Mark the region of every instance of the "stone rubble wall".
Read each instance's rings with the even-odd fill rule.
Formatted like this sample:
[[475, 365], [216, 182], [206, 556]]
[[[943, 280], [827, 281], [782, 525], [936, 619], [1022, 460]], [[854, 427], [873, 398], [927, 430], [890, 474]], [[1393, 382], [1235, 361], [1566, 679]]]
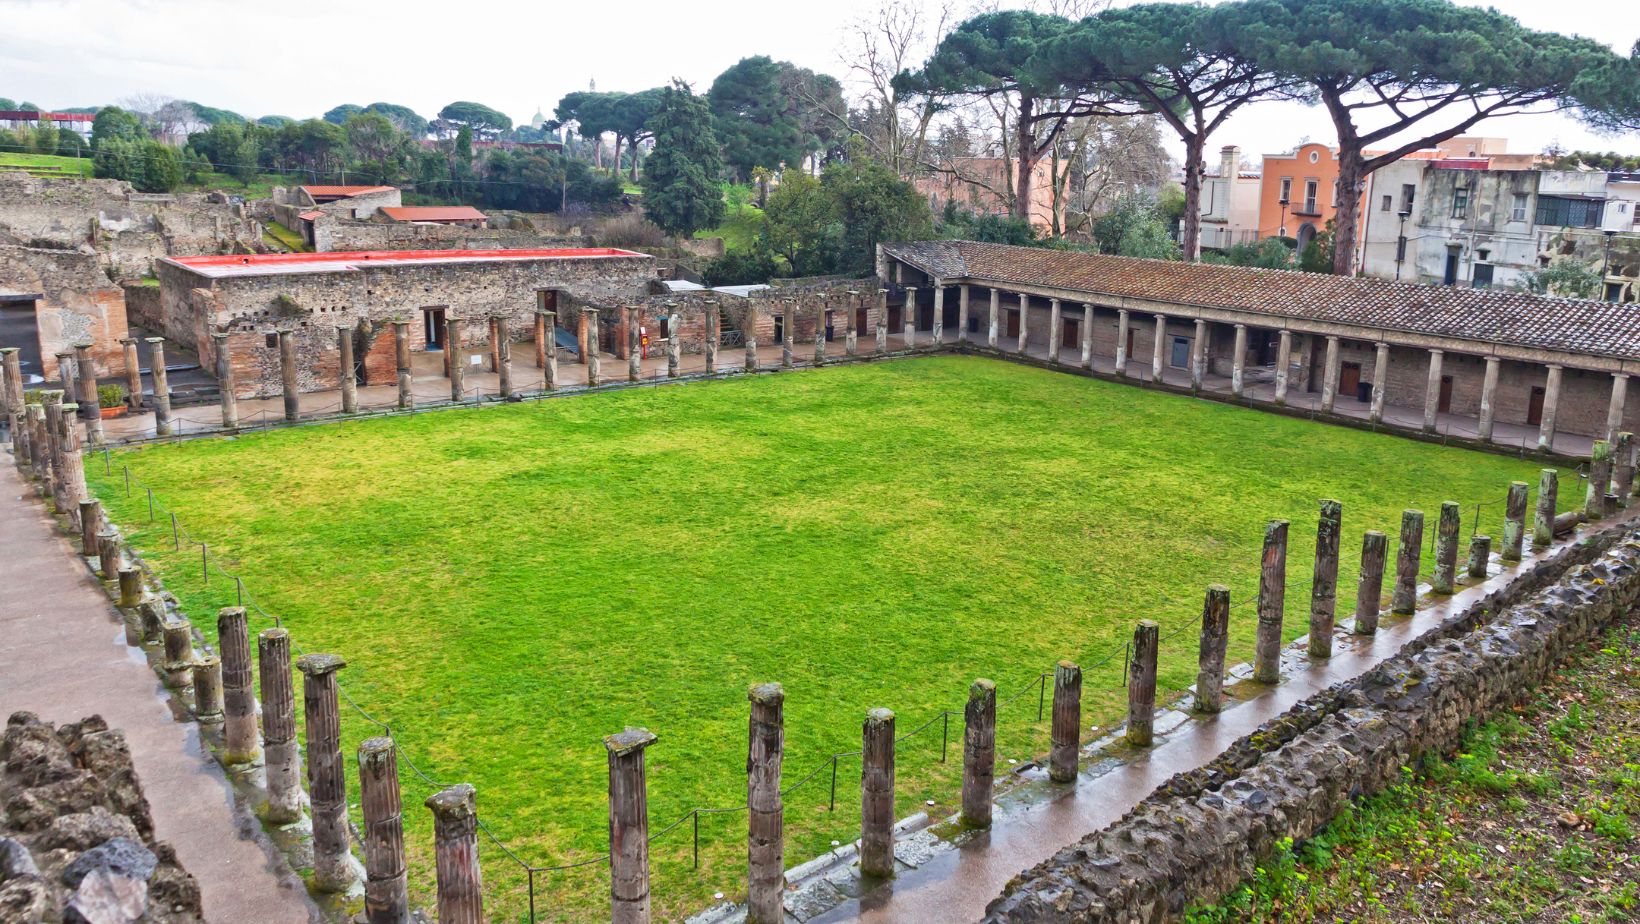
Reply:
[[204, 921], [198, 884], [179, 864], [170, 846], [154, 840], [150, 808], [140, 789], [125, 738], [96, 716], [56, 728], [25, 711], [9, 717], [0, 750], [0, 921], [141, 922], [148, 924], [193, 924]]
[[1569, 649], [1596, 636], [1615, 618], [1640, 602], [1640, 528], [1626, 525], [1536, 567], [1512, 586], [1476, 604], [1363, 676], [1315, 696], [1238, 742], [1208, 768], [1170, 780], [1121, 820], [1016, 877], [988, 908], [987, 922], [1093, 922], [1119, 924], [1169, 921], [1193, 903], [1217, 899], [1248, 877], [1285, 837], [1300, 840], [1314, 835], [1358, 797], [1385, 789], [1424, 756], [1455, 748], [1466, 725], [1514, 701], [1546, 677]]

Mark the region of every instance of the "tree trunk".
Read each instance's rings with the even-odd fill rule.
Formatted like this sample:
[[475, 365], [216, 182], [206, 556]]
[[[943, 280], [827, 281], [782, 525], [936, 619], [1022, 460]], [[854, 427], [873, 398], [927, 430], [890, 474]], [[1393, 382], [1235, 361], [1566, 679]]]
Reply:
[[623, 138], [618, 132], [615, 136], [613, 158], [611, 168], [612, 176], [619, 176], [621, 171], [620, 157]]
[[1030, 220], [1030, 199], [1036, 154], [1034, 140], [1034, 99], [1022, 94], [1017, 124], [1017, 148], [1016, 177], [1013, 208], [1013, 217], [1026, 221]]
[[1355, 274], [1355, 253], [1360, 214], [1361, 193], [1366, 180], [1364, 160], [1358, 146], [1348, 147], [1341, 146], [1339, 157], [1338, 204], [1335, 211], [1333, 270], [1335, 275], [1348, 276]]
[[[1201, 222], [1200, 208], [1202, 180], [1205, 168], [1204, 163], [1205, 137], [1199, 134], [1185, 138], [1184, 190], [1184, 203], [1181, 228], [1181, 245], [1185, 261], [1194, 262], [1200, 260], [1200, 244]], [[1235, 183], [1233, 176], [1229, 182]]]

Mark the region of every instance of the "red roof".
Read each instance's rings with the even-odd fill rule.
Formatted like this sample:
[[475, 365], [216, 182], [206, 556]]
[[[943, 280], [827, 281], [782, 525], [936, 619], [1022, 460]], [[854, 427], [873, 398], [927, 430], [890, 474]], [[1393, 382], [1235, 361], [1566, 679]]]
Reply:
[[395, 221], [427, 222], [484, 221], [488, 216], [471, 206], [432, 206], [412, 207], [383, 207], [378, 210]]
[[243, 275], [275, 275], [283, 273], [352, 272], [372, 266], [398, 266], [437, 263], [526, 261], [553, 259], [602, 259], [646, 256], [638, 252], [613, 248], [554, 248], [522, 250], [434, 250], [288, 253], [170, 257], [163, 261], [209, 277], [221, 277]]
[[311, 210], [303, 212], [298, 215], [299, 219], [310, 221], [325, 217], [327, 213], [319, 210]]
[[323, 197], [344, 198], [372, 192], [391, 191], [396, 187], [377, 185], [372, 186], [326, 185], [306, 185], [301, 188], [311, 196], [315, 198]]
[[56, 113], [27, 110], [0, 110], [0, 121], [42, 121], [65, 122], [94, 122], [94, 114], [80, 113]]

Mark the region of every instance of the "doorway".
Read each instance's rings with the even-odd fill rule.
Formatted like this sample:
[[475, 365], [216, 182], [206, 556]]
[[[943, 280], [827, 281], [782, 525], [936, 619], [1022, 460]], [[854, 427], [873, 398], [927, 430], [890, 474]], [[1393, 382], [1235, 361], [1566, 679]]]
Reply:
[[1454, 377], [1449, 375], [1443, 375], [1440, 381], [1438, 397], [1438, 412], [1443, 413], [1451, 413], [1454, 383]]
[[1062, 318], [1061, 346], [1067, 348], [1080, 348], [1080, 318]]
[[854, 329], [857, 334], [866, 332], [868, 329], [868, 308], [863, 304], [859, 304], [854, 311]]
[[1458, 247], [1449, 247], [1447, 252], [1443, 276], [1443, 285], [1455, 285], [1458, 277], [1460, 253]]
[[887, 326], [890, 331], [899, 331], [903, 329], [903, 307], [899, 305], [890, 305], [888, 308], [888, 322]]
[[429, 351], [440, 351], [444, 349], [446, 318], [446, 307], [441, 306], [423, 308], [425, 332], [425, 349]]
[[25, 386], [33, 386], [43, 381], [43, 365], [37, 321], [37, 295], [9, 295], [0, 295], [0, 346], [18, 349], [18, 357], [22, 381]]
[[1129, 326], [1127, 331], [1125, 349], [1125, 356], [1130, 359], [1134, 358], [1135, 350], [1135, 331], [1133, 327]]
[[960, 316], [960, 306], [958, 302], [960, 294], [954, 297], [948, 293], [943, 302], [941, 324], [943, 329], [956, 329]]
[[1541, 386], [1533, 386], [1530, 392], [1526, 423], [1535, 426], [1542, 424], [1545, 398], [1545, 388]]
[[1344, 362], [1341, 366], [1338, 394], [1356, 397], [1359, 391], [1361, 375], [1361, 364], [1353, 362]]
[[1171, 340], [1170, 366], [1174, 368], [1185, 368], [1189, 365], [1190, 345], [1190, 338], [1175, 335]]
[[823, 312], [821, 322], [823, 329], [825, 342], [830, 342], [834, 339], [835, 333], [834, 311], [828, 310]]
[[1006, 337], [1018, 337], [1020, 328], [1020, 315], [1019, 310], [1010, 308], [1007, 312]]
[[781, 314], [773, 316], [774, 329], [773, 334], [773, 343], [785, 343], [785, 315]]

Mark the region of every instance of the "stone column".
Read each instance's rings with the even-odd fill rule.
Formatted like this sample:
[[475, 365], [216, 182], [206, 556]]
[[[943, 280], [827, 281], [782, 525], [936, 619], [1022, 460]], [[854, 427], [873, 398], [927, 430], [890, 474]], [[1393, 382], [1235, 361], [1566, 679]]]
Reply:
[[88, 558], [96, 558], [99, 554], [98, 535], [101, 530], [101, 509], [100, 501], [93, 499], [82, 499], [79, 506], [79, 520], [81, 535], [81, 555]]
[[482, 901], [483, 889], [477, 842], [477, 824], [475, 790], [471, 785], [463, 783], [449, 787], [429, 797], [424, 804], [432, 811], [434, 818], [434, 850], [437, 890], [437, 924], [486, 924]]
[[1115, 371], [1117, 376], [1126, 377], [1129, 354], [1127, 349], [1130, 319], [1129, 309], [1118, 309], [1118, 327], [1116, 344]]
[[157, 436], [167, 436], [172, 434], [171, 409], [171, 396], [169, 390], [163, 337], [146, 338], [150, 351], [151, 376], [153, 383], [153, 403]]
[[970, 285], [962, 284], [959, 288], [959, 307], [958, 328], [956, 336], [957, 343], [968, 343], [968, 332], [970, 313]]
[[1027, 350], [1029, 333], [1029, 314], [1030, 296], [1021, 292], [1018, 297], [1020, 319], [1019, 334], [1016, 344], [1016, 352], [1021, 355], [1025, 355]]
[[888, 348], [888, 289], [879, 289], [879, 310], [875, 328], [876, 346], [877, 355], [886, 355]]
[[1163, 369], [1165, 368], [1166, 332], [1167, 316], [1163, 314], [1156, 314], [1155, 333], [1153, 341], [1152, 370], [1152, 381], [1162, 382]]
[[681, 352], [680, 336], [681, 316], [678, 312], [676, 302], [668, 302], [667, 375], [671, 378], [676, 378], [680, 375]]
[[164, 623], [162, 628], [163, 658], [160, 667], [166, 685], [180, 691], [191, 683], [195, 657], [192, 642], [192, 627], [187, 619]]
[[1000, 291], [994, 287], [990, 289], [990, 298], [987, 343], [988, 348], [994, 349], [998, 348], [1000, 316]]
[[1616, 434], [1614, 450], [1614, 464], [1613, 489], [1618, 498], [1618, 502], [1621, 507], [1626, 508], [1631, 505], [1636, 472], [1636, 446], [1633, 434], [1627, 431], [1621, 431]]
[[[1613, 462], [1610, 444], [1603, 440], [1595, 440], [1592, 445], [1584, 503], [1584, 514], [1586, 519], [1592, 522], [1603, 517], [1605, 496], [1610, 491]], [[65, 463], [65, 475], [68, 471], [68, 467]]]
[[451, 313], [447, 313], [445, 321], [446, 326], [445, 347], [448, 373], [452, 402], [461, 402], [465, 398], [463, 381], [465, 368], [462, 362], [461, 345], [462, 320]]
[[648, 924], [650, 917], [650, 892], [647, 801], [644, 752], [658, 737], [642, 728], [629, 728], [621, 733], [608, 736], [603, 740], [608, 751], [611, 896], [611, 924]]
[[1339, 337], [1329, 335], [1326, 339], [1326, 348], [1321, 408], [1324, 412], [1330, 413], [1334, 411], [1340, 372], [1340, 346]]
[[[823, 292], [819, 297], [819, 304], [816, 317], [816, 328], [814, 348], [814, 364], [817, 368], [824, 366], [826, 354], [825, 328], [826, 324], [826, 297]], [[846, 309], [845, 314], [853, 311], [852, 307]], [[852, 316], [848, 322], [852, 325]]]
[[533, 340], [537, 368], [544, 370], [546, 366], [546, 353], [547, 341], [549, 337], [554, 337], [555, 332], [551, 317], [552, 313], [542, 308], [537, 308], [535, 312]]
[[537, 311], [539, 322], [544, 325], [544, 338], [538, 345], [543, 362], [544, 390], [552, 391], [558, 388], [556, 311]]
[[1286, 520], [1273, 520], [1267, 526], [1264, 538], [1257, 609], [1258, 619], [1255, 653], [1254, 681], [1262, 683], [1279, 683], [1284, 608], [1287, 543], [1289, 524]]
[[1435, 564], [1432, 583], [1433, 592], [1441, 594], [1451, 594], [1454, 590], [1456, 563], [1461, 525], [1461, 511], [1458, 502], [1442, 502], [1438, 523], [1435, 552]]
[[906, 350], [915, 349], [916, 313], [917, 315], [916, 287], [907, 286], [905, 290], [905, 301], [902, 309], [903, 345]]
[[499, 328], [501, 321], [500, 316], [493, 314], [487, 318], [488, 324], [488, 335], [489, 365], [490, 369], [499, 375], [501, 365], [499, 351], [499, 344], [503, 336]]
[[1488, 576], [1488, 568], [1491, 540], [1489, 535], [1478, 534], [1471, 537], [1467, 569], [1468, 577], [1483, 580]]
[[714, 375], [717, 371], [718, 354], [721, 341], [721, 316], [719, 303], [712, 299], [705, 299], [702, 304], [705, 323], [705, 348], [706, 370], [708, 375]]
[[1375, 352], [1374, 372], [1369, 409], [1369, 420], [1373, 423], [1382, 423], [1387, 390], [1387, 381], [1390, 353], [1390, 345], [1381, 342], [1376, 345]]
[[1444, 351], [1439, 349], [1430, 349], [1429, 354], [1429, 363], [1422, 427], [1425, 432], [1436, 432], [1438, 420]]
[[748, 768], [748, 879], [747, 924], [782, 924], [784, 919], [783, 898], [785, 887], [784, 864], [783, 801], [780, 789], [783, 758], [783, 689], [777, 682], [751, 686], [748, 695], [750, 702]]
[[304, 673], [303, 693], [307, 767], [313, 834], [314, 864], [314, 885], [323, 892], [345, 892], [356, 882], [353, 871], [347, 817], [346, 782], [340, 739], [338, 694], [336, 672], [346, 666], [343, 658], [328, 654], [306, 654], [297, 659], [297, 667]]
[[[795, 300], [786, 300], [781, 306], [781, 353], [780, 368], [784, 370], [794, 369], [795, 364], [793, 342], [795, 331]], [[824, 312], [817, 313], [816, 326], [816, 342], [820, 348], [820, 354], [817, 358], [823, 363], [824, 333]]]
[[24, 388], [21, 380], [19, 350], [15, 347], [0, 348], [0, 374], [3, 374], [5, 407], [7, 417], [8, 439], [13, 444], [15, 460], [20, 467], [23, 460], [23, 453], [17, 452], [21, 432], [24, 407]]
[[407, 869], [404, 845], [401, 796], [393, 738], [389, 737], [372, 737], [359, 744], [357, 756], [361, 808], [363, 817], [361, 837], [366, 875], [364, 890], [364, 911], [366, 924], [410, 924], [407, 890]]
[[756, 373], [760, 367], [757, 352], [757, 344], [756, 327], [760, 312], [754, 303], [748, 306], [749, 310], [745, 314], [745, 329], [743, 333], [743, 341], [744, 355], [743, 366], [745, 372]]
[[1084, 303], [1082, 307], [1083, 313], [1082, 319], [1080, 365], [1088, 369], [1093, 369], [1093, 336], [1094, 310], [1091, 304]]
[[298, 379], [293, 332], [292, 328], [278, 328], [276, 332], [281, 373], [284, 419], [288, 421], [296, 421], [299, 415], [299, 402]]
[[1229, 619], [1230, 613], [1229, 590], [1223, 585], [1215, 584], [1208, 587], [1204, 599], [1199, 643], [1198, 674], [1196, 685], [1195, 711], [1206, 713], [1216, 713], [1222, 710], [1226, 652], [1229, 638]]
[[1051, 748], [1048, 771], [1051, 781], [1062, 783], [1075, 781], [1078, 772], [1080, 740], [1082, 674], [1079, 666], [1067, 660], [1060, 660], [1055, 668], [1051, 724]]
[[1245, 393], [1245, 362], [1248, 336], [1246, 324], [1236, 324], [1235, 329], [1235, 335], [1232, 368], [1232, 393], [1238, 397], [1243, 397]]
[[1331, 658], [1336, 616], [1337, 579], [1338, 571], [1341, 524], [1341, 504], [1336, 500], [1321, 500], [1311, 594], [1308, 650], [1311, 658]]
[[98, 532], [98, 568], [101, 578], [106, 581], [116, 580], [118, 570], [121, 565], [122, 557], [120, 550], [118, 533], [110, 527], [105, 527]]
[[586, 309], [577, 312], [577, 344], [581, 363], [585, 365], [595, 349], [596, 339], [596, 332], [589, 332], [589, 319], [586, 314]]
[[1409, 509], [1403, 512], [1398, 548], [1395, 579], [1392, 591], [1391, 612], [1408, 616], [1416, 610], [1418, 574], [1421, 559], [1424, 523], [1424, 516], [1421, 511]]
[[1495, 414], [1496, 389], [1499, 377], [1500, 359], [1486, 356], [1478, 423], [1478, 438], [1484, 442], [1491, 442], [1493, 434]]
[[1194, 333], [1190, 357], [1190, 368], [1191, 386], [1193, 390], [1198, 391], [1204, 387], [1207, 362], [1208, 323], [1202, 319], [1196, 319], [1194, 323]]
[[1539, 451], [1547, 451], [1551, 449], [1556, 431], [1555, 427], [1563, 368], [1557, 364], [1549, 364], [1547, 368], [1541, 422], [1537, 445]]
[[[90, 351], [91, 343], [77, 343], [75, 347], [78, 395], [78, 414], [85, 422], [86, 436], [95, 447], [104, 443], [103, 427], [100, 413], [101, 407], [95, 363]], [[67, 392], [68, 400], [73, 400], [73, 392]]]
[[893, 847], [895, 776], [894, 713], [887, 709], [878, 708], [868, 711], [862, 730], [862, 832], [859, 855], [862, 875], [874, 878], [892, 878], [895, 873]]
[[[42, 425], [40, 442], [42, 450], [45, 496], [55, 504], [61, 500], [62, 480], [61, 444], [63, 405], [67, 392], [56, 390], [44, 390], [41, 395]], [[112, 580], [114, 576], [112, 572], [105, 572], [104, 578]]]
[[72, 416], [72, 405], [63, 405], [63, 411], [60, 450], [62, 465], [61, 511], [67, 515], [72, 525], [78, 527], [78, 512], [80, 503], [88, 497], [85, 477], [80, 430], [74, 423]]
[[64, 350], [55, 354], [59, 368], [60, 389], [69, 401], [75, 398], [79, 393], [77, 382], [75, 353], [71, 350]]
[[268, 801], [263, 813], [264, 820], [281, 825], [298, 821], [301, 816], [300, 760], [296, 738], [289, 635], [284, 628], [269, 628], [258, 635], [258, 663], [262, 696], [263, 743]]
[[1291, 358], [1292, 336], [1290, 330], [1283, 330], [1279, 332], [1278, 345], [1278, 354], [1275, 375], [1275, 394], [1274, 399], [1277, 406], [1285, 406], [1288, 394]]
[[220, 659], [215, 656], [204, 656], [197, 659], [192, 672], [194, 685], [194, 709], [196, 721], [205, 724], [215, 724], [223, 719], [222, 672]]
[[937, 349], [943, 345], [943, 308], [945, 288], [943, 281], [935, 280], [933, 292], [933, 306], [931, 324], [931, 337], [933, 347]]
[[1060, 342], [1062, 338], [1063, 328], [1061, 301], [1056, 298], [1050, 300], [1050, 311], [1048, 357], [1050, 362], [1057, 364], [1060, 359]]
[[642, 340], [643, 312], [642, 308], [634, 305], [627, 308], [628, 318], [628, 381], [635, 383], [642, 380], [642, 363], [644, 348]]
[[994, 681], [980, 677], [971, 684], [964, 712], [964, 756], [960, 819], [964, 826], [971, 828], [985, 828], [991, 826], [995, 771], [996, 695]]
[[414, 405], [413, 382], [408, 327], [409, 321], [395, 319], [391, 322], [394, 334], [397, 393], [397, 406], [402, 409], [409, 409]]
[[352, 326], [336, 325], [338, 348], [339, 380], [342, 397], [342, 413], [347, 414], [357, 414], [357, 386], [352, 332]]
[[[857, 324], [859, 309], [863, 304], [863, 299], [861, 293], [852, 289], [848, 291], [845, 324], [845, 351], [847, 356], [852, 357], [858, 355], [858, 332]], [[964, 304], [966, 304], [966, 285], [964, 290]]]
[[1614, 373], [1612, 377], [1612, 385], [1606, 421], [1606, 439], [1611, 442], [1615, 442], [1617, 433], [1623, 429], [1623, 421], [1626, 399], [1627, 384], [1629, 377], [1626, 373]]
[[1501, 560], [1507, 562], [1517, 562], [1522, 560], [1529, 487], [1527, 483], [1522, 481], [1512, 481], [1508, 489], [1500, 555]]
[[1154, 718], [1159, 638], [1158, 624], [1150, 620], [1141, 620], [1135, 628], [1132, 646], [1132, 658], [1128, 673], [1128, 704], [1126, 741], [1136, 746], [1150, 746], [1154, 740]]
[[1545, 548], [1551, 545], [1553, 540], [1553, 528], [1557, 510], [1558, 492], [1558, 474], [1556, 469], [1540, 469], [1540, 483], [1534, 515], [1532, 544], [1536, 548]]
[[133, 409], [140, 409], [143, 405], [143, 390], [138, 343], [138, 338], [128, 336], [119, 340], [122, 345], [126, 368], [126, 387], [128, 395], [128, 405]]
[[600, 314], [599, 309], [584, 308], [579, 312], [587, 332], [587, 346], [583, 358], [587, 373], [586, 385], [590, 388], [601, 384], [601, 347]]
[[1380, 531], [1370, 530], [1364, 533], [1356, 599], [1354, 631], [1358, 634], [1370, 635], [1376, 632], [1381, 607], [1383, 582], [1387, 555], [1387, 536]]
[[498, 391], [503, 399], [510, 398], [513, 394], [512, 370], [510, 353], [511, 347], [510, 336], [507, 327], [507, 318], [502, 315], [492, 316], [492, 360], [498, 373]]
[[252, 763], [260, 754], [257, 731], [256, 704], [246, 610], [240, 606], [220, 609], [217, 621], [219, 652], [222, 664], [224, 711], [224, 761], [230, 764]]

